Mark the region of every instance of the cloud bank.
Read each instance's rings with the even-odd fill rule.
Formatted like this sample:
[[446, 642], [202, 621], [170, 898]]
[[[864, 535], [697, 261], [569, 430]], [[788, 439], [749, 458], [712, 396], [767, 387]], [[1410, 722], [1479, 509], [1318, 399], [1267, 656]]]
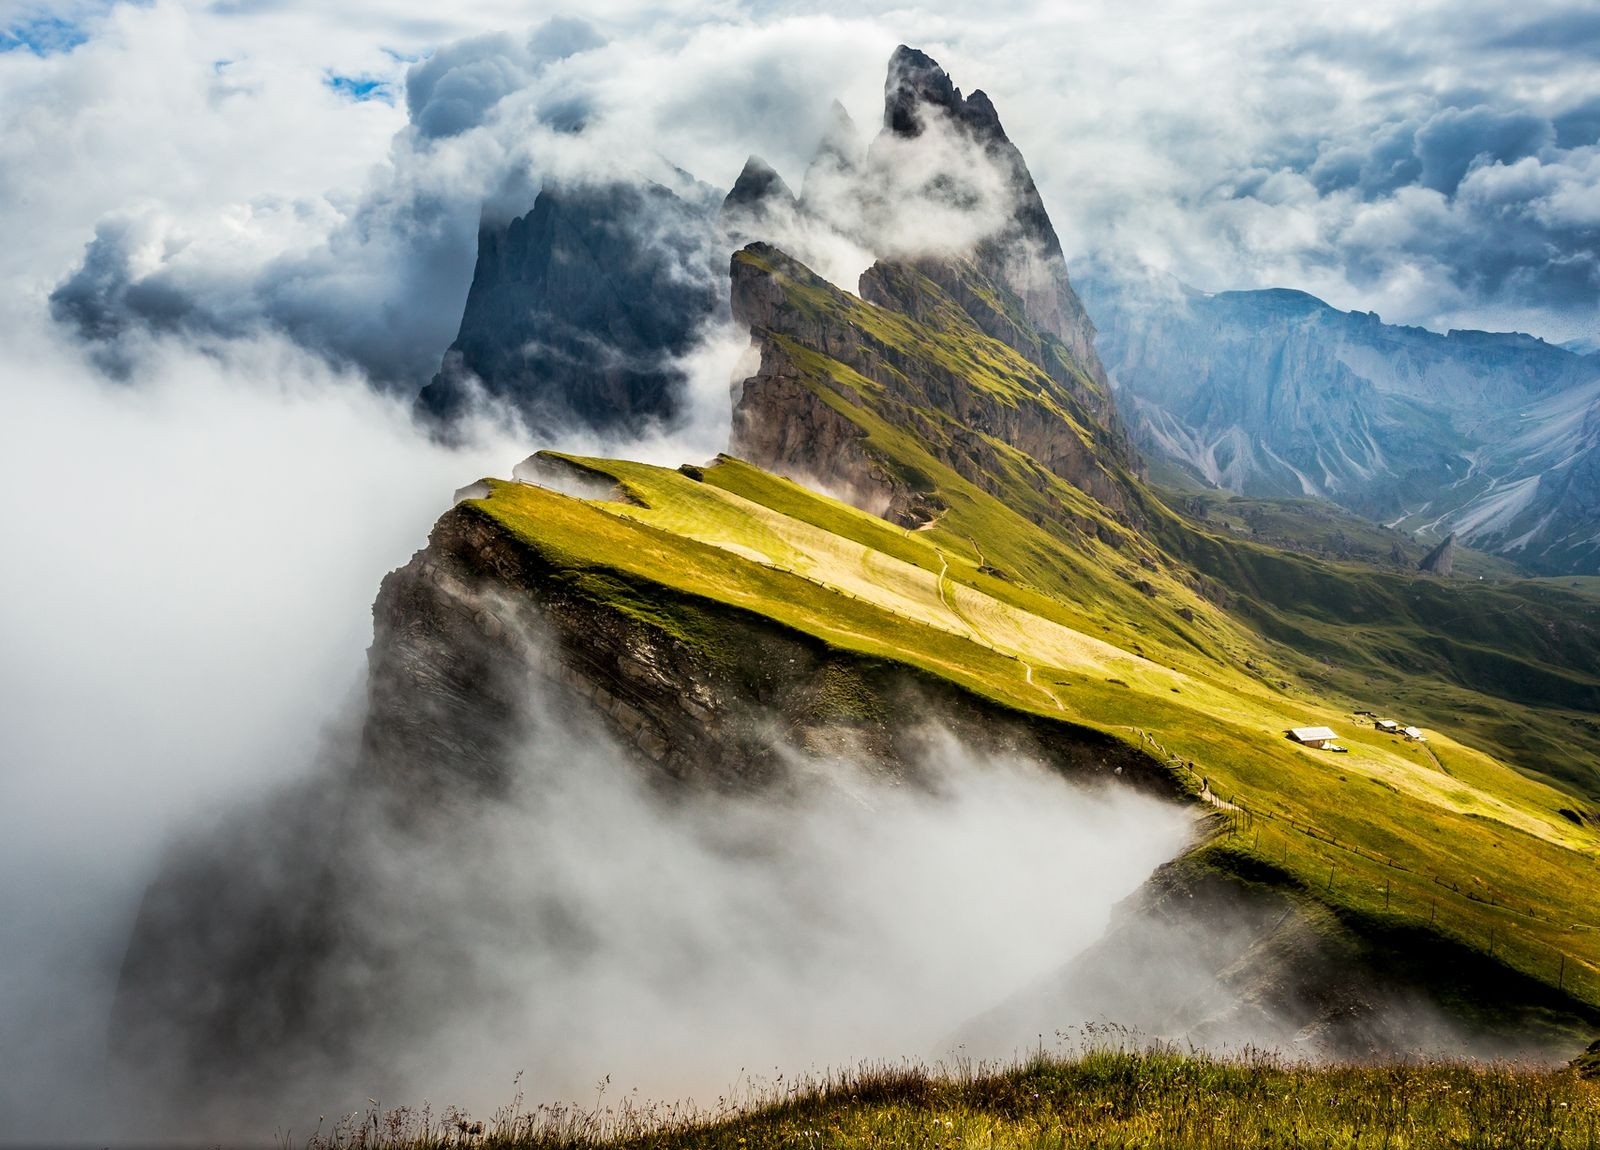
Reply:
[[[268, 326], [404, 392], [427, 380], [461, 313], [479, 215], [521, 214], [542, 182], [583, 173], [654, 179], [675, 166], [727, 188], [748, 153], [761, 153], [797, 188], [837, 95], [868, 132], [879, 122], [881, 64], [897, 40], [923, 43], [963, 85], [988, 90], [1037, 177], [1071, 255], [1147, 263], [1206, 289], [1294, 285], [1398, 322], [1528, 328], [1557, 339], [1595, 332], [1600, 113], [1588, 83], [1584, 7], [1552, 2], [1509, 13], [1487, 3], [1393, 7], [1367, 2], [1286, 22], [1276, 6], [1233, 0], [1191, 6], [1173, 0], [1131, 14], [1092, 4], [1058, 12], [1007, 4], [980, 20], [933, 7], [799, 16], [781, 6], [643, 18], [626, 4], [519, 30], [480, 21], [422, 22], [397, 3], [332, 19], [292, 4], [258, 8], [116, 7], [83, 20], [75, 48], [0, 54], [0, 90], [11, 109], [0, 202], [27, 207], [50, 234], [32, 277], [72, 329], [102, 339], [134, 326], [226, 337]], [[87, 179], [83, 156], [60, 136], [103, 145], [108, 179]], [[216, 150], [172, 142], [179, 133]]]

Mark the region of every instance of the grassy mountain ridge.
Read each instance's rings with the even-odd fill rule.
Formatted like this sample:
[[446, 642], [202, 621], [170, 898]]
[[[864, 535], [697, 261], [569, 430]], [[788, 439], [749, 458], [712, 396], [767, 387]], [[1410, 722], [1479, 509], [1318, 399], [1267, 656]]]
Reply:
[[[1182, 787], [1226, 796], [1254, 813], [1247, 843], [1237, 814], [1231, 851], [1258, 854], [1331, 907], [1430, 926], [1472, 950], [1488, 951], [1491, 932], [1498, 960], [1600, 1005], [1600, 923], [1573, 922], [1572, 909], [1583, 906], [1599, 844], [1593, 831], [1560, 814], [1575, 801], [1448, 737], [1436, 734], [1430, 750], [1352, 726], [1349, 713], [1277, 691], [1221, 661], [1191, 656], [1178, 668], [1107, 642], [1081, 628], [1095, 625], [1073, 605], [986, 573], [975, 558], [944, 546], [943, 526], [898, 534], [878, 519], [735, 461], [724, 460], [693, 475], [635, 464], [583, 459], [581, 466], [610, 475], [626, 498], [588, 502], [524, 484], [497, 484], [475, 507], [522, 542], [578, 573], [601, 597], [613, 593], [604, 575], [617, 571], [638, 596], [640, 587], [690, 594], [713, 619], [720, 603], [767, 615], [861, 656], [903, 661], [1012, 708], [1089, 727], [1159, 755]], [[1281, 737], [1284, 725], [1324, 720], [1350, 732], [1352, 755], [1340, 759], [1294, 746]], [[675, 627], [670, 595], [622, 609], [645, 612], [656, 625]], [[1574, 960], [1564, 972], [1550, 969], [1549, 957], [1565, 952]], [[1327, 888], [1329, 859], [1338, 874]]]
[[[672, 597], [691, 595], [703, 621], [724, 606], [765, 616], [854, 655], [903, 663], [1003, 706], [1098, 731], [1154, 757], [1182, 791], [1226, 810], [1216, 866], [1256, 865], [1363, 932], [1411, 931], [1460, 955], [1478, 955], [1564, 994], [1580, 1014], [1600, 1006], [1600, 919], [1587, 909], [1600, 855], [1592, 752], [1600, 732], [1580, 719], [1600, 708], [1600, 605], [1585, 591], [1532, 581], [1483, 587], [1324, 561], [1211, 532], [1170, 509], [1100, 446], [1106, 436], [1038, 365], [984, 331], [936, 279], [907, 268], [877, 270], [899, 312], [840, 292], [776, 250], [758, 244], [735, 256], [735, 309], [749, 319], [764, 362], [739, 399], [746, 424], [808, 413], [778, 438], [803, 445], [824, 418], [862, 484], [913, 490], [927, 512], [894, 523], [734, 457], [676, 471], [620, 461], [548, 457], [613, 485], [612, 498], [579, 499], [531, 485], [498, 483], [471, 506], [517, 540], [596, 583], [620, 574], [632, 590], [620, 608], [672, 628]], [[1344, 757], [1299, 747], [1282, 737], [1287, 726], [1332, 725], [1351, 749]], [[1384, 712], [1428, 726], [1426, 745], [1378, 733], [1356, 710]], [[778, 454], [772, 466], [804, 474], [803, 460]], [[995, 299], [987, 282], [968, 296]]]

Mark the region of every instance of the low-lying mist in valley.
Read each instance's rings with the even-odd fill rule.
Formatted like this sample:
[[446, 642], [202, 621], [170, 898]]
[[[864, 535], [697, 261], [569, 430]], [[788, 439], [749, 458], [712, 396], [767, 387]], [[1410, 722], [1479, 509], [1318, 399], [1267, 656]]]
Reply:
[[[547, 723], [542, 737], [525, 751], [515, 795], [421, 844], [391, 833], [373, 837], [378, 894], [355, 909], [365, 928], [403, 958], [384, 994], [411, 1042], [378, 1043], [398, 1055], [391, 1069], [401, 1093], [486, 1106], [500, 1102], [515, 1070], [534, 1099], [583, 1098], [601, 1078], [650, 1098], [713, 1100], [741, 1073], [788, 1074], [876, 1057], [940, 1058], [965, 1021], [1058, 967], [1101, 935], [1112, 907], [1184, 845], [1192, 823], [1179, 808], [1131, 792], [1083, 789], [1026, 762], [977, 758], [947, 736], [933, 733], [918, 782], [890, 780], [850, 761], [798, 761], [776, 794], [663, 796], [603, 742]], [[1014, 1045], [970, 1054], [1008, 1056], [1034, 1036], [1017, 1034]], [[414, 1042], [417, 1018], [434, 1019]]]
[[[295, 784], [360, 718], [372, 599], [380, 578], [419, 548], [456, 488], [482, 475], [503, 475], [539, 441], [524, 429], [483, 420], [465, 422], [452, 447], [433, 441], [415, 426], [408, 406], [275, 336], [229, 341], [203, 349], [171, 339], [149, 340], [130, 379], [110, 381], [35, 308], [0, 308], [10, 376], [29, 385], [10, 389], [0, 431], [0, 520], [6, 524], [7, 562], [0, 566], [0, 726], [5, 732], [0, 802], [7, 824], [0, 845], [0, 1029], [6, 1036], [7, 1072], [0, 1081], [0, 1139], [122, 1139], [121, 1115], [105, 1109], [107, 1020], [134, 915], [169, 842]], [[687, 366], [704, 418], [626, 444], [631, 455], [664, 463], [705, 457], [725, 442], [728, 365], [744, 344], [709, 339]], [[593, 436], [546, 444], [599, 453], [618, 446]]]
[[[403, 408], [270, 338], [203, 355], [158, 342], [137, 388], [105, 382], [72, 350], [18, 324], [19, 347], [42, 386], [23, 394], [4, 432], [4, 501], [16, 557], [5, 569], [6, 835], [0, 1017], [7, 1033], [33, 1036], [0, 1090], [10, 1138], [106, 1139], [195, 1133], [207, 1113], [217, 1134], [267, 1130], [377, 1098], [497, 1105], [520, 1070], [531, 1098], [587, 1097], [600, 1077], [659, 1097], [713, 1097], [741, 1073], [792, 1072], [877, 1056], [939, 1057], [964, 1022], [1065, 961], [1099, 936], [1111, 908], [1184, 844], [1191, 821], [1176, 808], [1133, 793], [1085, 791], [1024, 762], [978, 760], [947, 738], [932, 736], [918, 786], [883, 778], [861, 763], [796, 761], [781, 795], [663, 797], [594, 730], [545, 715], [507, 802], [396, 828], [378, 806], [340, 805], [327, 778], [349, 770], [363, 711], [362, 650], [371, 639], [369, 605], [381, 574], [404, 561], [457, 487], [475, 475], [507, 474], [528, 440], [484, 427], [449, 449], [420, 436]], [[198, 903], [248, 953], [261, 900], [304, 896], [304, 879], [335, 855], [362, 895], [337, 906], [338, 962], [317, 970], [320, 991], [343, 995], [336, 1033], [311, 1031], [292, 1046], [294, 1066], [316, 1073], [240, 1080], [239, 1092], [164, 1113], [157, 1096], [186, 1094], [172, 1079], [133, 1092], [106, 1054], [116, 987], [142, 896], [170, 853], [222, 842], [232, 876]], [[718, 431], [624, 444], [626, 454], [665, 462], [708, 457]], [[694, 386], [725, 394], [730, 346], [707, 352]], [[200, 1002], [221, 970], [171, 970], [177, 993]], [[567, 442], [576, 451], [618, 450], [617, 444]]]
[[[864, 763], [787, 753], [779, 782], [732, 794], [665, 783], [550, 684], [526, 698], [528, 739], [516, 754], [510, 793], [482, 800], [451, 792], [432, 800], [348, 780], [352, 739], [330, 739], [328, 775], [192, 839], [180, 853], [176, 882], [146, 907], [160, 956], [145, 956], [133, 989], [156, 1003], [118, 1036], [123, 1098], [132, 1107], [162, 1101], [137, 1119], [158, 1133], [231, 1132], [276, 1124], [309, 1131], [320, 1117], [363, 1109], [369, 1099], [463, 1105], [483, 1114], [510, 1099], [516, 1075], [530, 1102], [592, 1099], [595, 1091], [712, 1103], [745, 1077], [772, 1078], [881, 1058], [1011, 1057], [1038, 1039], [1032, 1030], [991, 1037], [984, 1050], [961, 1044], [964, 1024], [1058, 969], [1102, 934], [1113, 908], [1189, 840], [1194, 820], [1180, 807], [1125, 788], [1077, 785], [1029, 761], [976, 755], [929, 720], [914, 776], [900, 779]], [[190, 1030], [164, 1031], [197, 997], [237, 995], [242, 984], [256, 998], [211, 1051]], [[219, 888], [236, 892], [226, 909], [196, 910]]]

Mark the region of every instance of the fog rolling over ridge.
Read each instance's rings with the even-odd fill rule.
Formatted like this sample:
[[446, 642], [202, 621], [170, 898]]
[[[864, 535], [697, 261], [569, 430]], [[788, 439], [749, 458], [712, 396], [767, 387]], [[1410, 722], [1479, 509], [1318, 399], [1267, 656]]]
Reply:
[[[485, 1113], [509, 1100], [517, 1072], [530, 1101], [585, 1100], [608, 1077], [610, 1094], [712, 1102], [740, 1078], [847, 1066], [862, 1058], [948, 1056], [962, 1024], [1052, 972], [1103, 933], [1112, 908], [1189, 840], [1192, 818], [1173, 805], [1134, 792], [1078, 787], [1028, 761], [978, 754], [929, 725], [915, 778], [898, 780], [870, 764], [784, 754], [781, 778], [764, 791], [724, 794], [665, 786], [555, 684], [528, 694], [509, 787], [490, 803], [456, 791], [426, 805], [368, 779], [309, 785], [192, 839], [146, 902], [112, 1036], [129, 1112], [154, 1133], [261, 1129], [361, 1108], [366, 1098], [447, 1100]], [[1008, 1056], [1036, 1039], [1026, 1028], [964, 1053]], [[199, 891], [228, 889], [226, 903], [197, 916]]]

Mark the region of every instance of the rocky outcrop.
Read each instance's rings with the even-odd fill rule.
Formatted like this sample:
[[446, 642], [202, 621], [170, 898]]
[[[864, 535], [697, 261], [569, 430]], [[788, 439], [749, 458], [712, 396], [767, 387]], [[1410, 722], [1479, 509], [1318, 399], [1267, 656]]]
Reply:
[[722, 305], [720, 273], [709, 254], [717, 250], [715, 207], [655, 183], [545, 187], [529, 213], [504, 224], [484, 223], [479, 232], [477, 264], [458, 334], [439, 372], [418, 397], [418, 411], [444, 425], [470, 410], [480, 396], [509, 405], [533, 428], [576, 427], [640, 430], [648, 421], [669, 421], [678, 413], [685, 375], [677, 360], [690, 350], [702, 326]]
[[1418, 570], [1441, 576], [1450, 576], [1453, 571], [1453, 565], [1457, 544], [1457, 535], [1452, 532], [1437, 546], [1426, 555], [1418, 564]]
[[[1072, 393], [1020, 358], [1007, 356], [936, 283], [909, 266], [879, 263], [862, 276], [862, 300], [882, 302], [872, 308], [833, 287], [772, 246], [756, 244], [736, 255], [731, 269], [734, 319], [749, 326], [761, 356], [761, 368], [742, 383], [734, 414], [731, 451], [761, 466], [818, 481], [859, 506], [911, 527], [928, 521], [939, 508], [932, 478], [870, 438], [872, 421], [914, 432], [917, 453], [925, 453], [982, 489], [1003, 498], [1013, 495], [1012, 460], [1000, 458], [1007, 446], [1091, 497], [1113, 516], [1132, 523], [1138, 501], [1120, 467], [1117, 433], [1097, 424]], [[1056, 504], [1043, 511], [1081, 531], [1106, 537], [1101, 523]], [[817, 355], [826, 358], [871, 387], [848, 385]], [[884, 323], [879, 309], [896, 308], [903, 320]]]

